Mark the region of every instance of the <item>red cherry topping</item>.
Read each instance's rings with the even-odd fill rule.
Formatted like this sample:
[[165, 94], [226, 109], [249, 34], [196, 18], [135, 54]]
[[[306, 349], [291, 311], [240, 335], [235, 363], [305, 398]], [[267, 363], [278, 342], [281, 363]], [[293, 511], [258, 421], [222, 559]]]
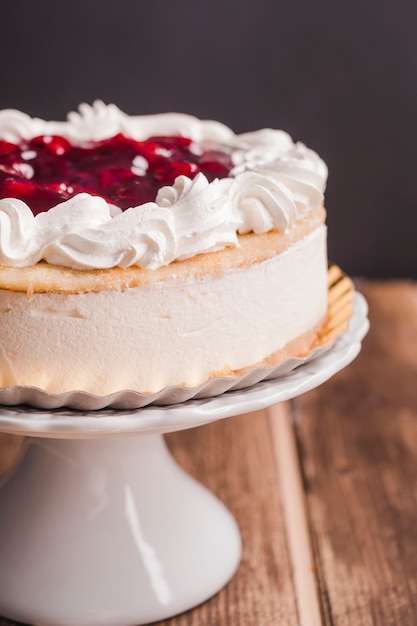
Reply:
[[69, 197], [61, 193], [36, 184], [31, 181], [29, 181], [6, 179], [2, 185], [2, 196], [8, 198], [16, 198], [24, 200], [29, 200], [31, 204], [35, 204], [37, 208], [36, 213], [46, 211], [50, 208], [61, 202]]
[[54, 156], [62, 156], [66, 154], [72, 147], [69, 141], [63, 137], [57, 136], [40, 136], [31, 140], [29, 144], [29, 149], [35, 150], [38, 149], [42, 149]]
[[10, 143], [6, 141], [0, 140], [0, 158], [14, 153], [17, 152], [18, 148], [15, 144]]
[[194, 178], [199, 171], [201, 171], [197, 164], [188, 162], [173, 162], [165, 164], [167, 165], [157, 168], [154, 172], [154, 177], [158, 180], [163, 181], [165, 185], [172, 185], [176, 178], [181, 175], [184, 175], [190, 178]]
[[34, 214], [45, 211], [78, 193], [85, 192], [100, 196], [110, 203], [124, 209], [155, 200], [159, 187], [173, 184], [176, 178], [182, 174], [192, 179], [201, 171], [211, 180], [228, 176], [232, 167], [231, 157], [225, 152], [204, 150], [188, 138], [173, 136], [154, 136], [145, 141], [138, 141], [119, 134], [111, 138], [79, 146], [73, 145], [62, 136], [40, 136], [18, 145], [0, 140], [0, 198], [17, 198], [26, 202]]

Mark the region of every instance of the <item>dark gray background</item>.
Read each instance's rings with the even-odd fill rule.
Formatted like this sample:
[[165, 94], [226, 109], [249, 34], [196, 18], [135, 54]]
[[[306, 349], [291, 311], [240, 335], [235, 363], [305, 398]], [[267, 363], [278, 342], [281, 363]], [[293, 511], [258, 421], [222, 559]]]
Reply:
[[296, 0], [285, 2], [254, 0], [153, 0], [85, 0], [78, 2], [50, 0], [10, 0], [0, 3], [0, 108], [18, 108], [38, 117], [61, 119], [81, 102], [98, 98], [115, 103], [129, 114], [178, 111], [223, 121], [238, 132], [267, 127], [281, 128], [318, 151], [327, 162], [330, 172], [327, 194], [330, 257], [351, 274], [373, 277], [417, 276], [417, 154], [417, 0], [381, 1]]

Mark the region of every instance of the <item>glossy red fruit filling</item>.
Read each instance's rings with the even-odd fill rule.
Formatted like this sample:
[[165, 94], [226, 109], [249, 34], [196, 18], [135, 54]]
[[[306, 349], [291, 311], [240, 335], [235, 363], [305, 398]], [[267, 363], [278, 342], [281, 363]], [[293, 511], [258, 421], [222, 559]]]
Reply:
[[45, 211], [79, 193], [84, 192], [103, 197], [107, 202], [123, 210], [155, 199], [159, 188], [173, 184], [177, 176], [185, 175], [192, 179], [201, 171], [210, 181], [228, 176], [232, 168], [231, 158], [227, 153], [216, 150], [204, 150], [187, 138], [159, 136], [152, 137], [145, 141], [138, 141], [119, 134], [110, 139], [81, 146], [74, 146], [62, 136], [39, 136], [18, 145], [0, 140], [0, 198], [16, 198], [26, 202], [35, 215]]

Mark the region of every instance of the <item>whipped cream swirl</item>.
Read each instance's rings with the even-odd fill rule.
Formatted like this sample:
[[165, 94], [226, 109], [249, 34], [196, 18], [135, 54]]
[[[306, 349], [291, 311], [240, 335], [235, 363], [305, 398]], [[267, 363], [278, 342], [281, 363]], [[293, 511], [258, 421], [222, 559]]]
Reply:
[[238, 245], [237, 233], [263, 233], [273, 229], [284, 231], [322, 204], [328, 169], [317, 154], [300, 143], [296, 143], [283, 131], [268, 129], [237, 135], [221, 123], [201, 120], [184, 114], [162, 114], [150, 116], [127, 116], [115, 106], [96, 102], [93, 106], [81, 105], [78, 112], [69, 113], [67, 122], [50, 122], [30, 117], [17, 110], [0, 111], [0, 139], [15, 143], [41, 135], [61, 135], [76, 144], [88, 141], [100, 141], [121, 133], [138, 140], [144, 140], [153, 135], [183, 135], [207, 149], [219, 149], [230, 152], [234, 166], [229, 177], [211, 182], [200, 172], [193, 180], [180, 175], [171, 187], [161, 187], [154, 201], [131, 208], [121, 213], [101, 198], [83, 192], [43, 213], [34, 216], [25, 202], [11, 198], [0, 200], [0, 266], [25, 267], [44, 259], [48, 263], [79, 269], [88, 269], [136, 266], [152, 269], [205, 252]]

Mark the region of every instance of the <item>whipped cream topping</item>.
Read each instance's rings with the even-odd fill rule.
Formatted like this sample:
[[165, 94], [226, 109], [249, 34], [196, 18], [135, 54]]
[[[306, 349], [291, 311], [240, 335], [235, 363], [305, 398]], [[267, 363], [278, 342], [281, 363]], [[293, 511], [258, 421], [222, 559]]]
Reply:
[[81, 193], [36, 216], [23, 201], [11, 198], [0, 199], [0, 266], [26, 267], [43, 260], [53, 264], [79, 269], [137, 266], [152, 269], [201, 253], [238, 245], [237, 234], [252, 232], [260, 234], [273, 229], [288, 230], [295, 222], [322, 205], [327, 176], [327, 167], [317, 154], [300, 143], [296, 143], [283, 131], [268, 129], [237, 135], [228, 127], [218, 122], [200, 120], [189, 115], [172, 113], [146, 116], [128, 116], [116, 107], [98, 101], [91, 106], [84, 104], [79, 107], [79, 111], [70, 113], [66, 122], [44, 121], [14, 110], [0, 111], [0, 139], [17, 144], [40, 135], [60, 135], [75, 144], [108, 139], [120, 132], [141, 142], [154, 135], [180, 135], [188, 138], [205, 149], [219, 149], [230, 154], [234, 165], [229, 177], [211, 182], [200, 172], [193, 180], [180, 175], [171, 187], [164, 187], [159, 190], [155, 201], [127, 209], [124, 213], [97, 196]]

